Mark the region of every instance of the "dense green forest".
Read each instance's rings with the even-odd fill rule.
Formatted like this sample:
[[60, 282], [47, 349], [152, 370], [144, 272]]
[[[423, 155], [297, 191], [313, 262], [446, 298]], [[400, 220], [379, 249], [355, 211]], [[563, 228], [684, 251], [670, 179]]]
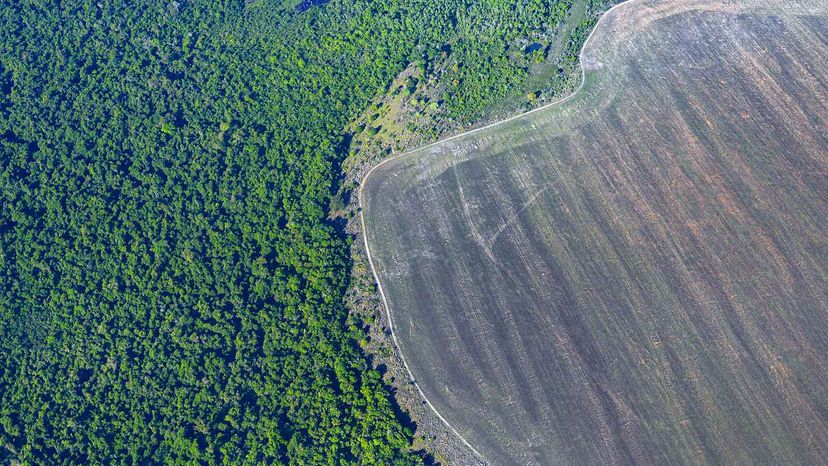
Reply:
[[182, 1], [1, 0], [0, 19], [0, 463], [57, 464], [143, 463], [242, 464], [418, 464], [423, 456], [411, 450], [412, 433], [396, 416], [391, 393], [355, 342], [362, 337], [362, 326], [342, 303], [349, 275], [348, 237], [326, 218], [332, 193], [336, 191], [346, 125], [408, 65], [454, 54], [445, 104], [453, 116], [471, 120], [526, 75], [526, 65], [508, 58], [507, 49], [533, 31], [548, 30], [565, 19], [572, 0], [377, 0], [333, 1], [323, 5], [262, 0]]

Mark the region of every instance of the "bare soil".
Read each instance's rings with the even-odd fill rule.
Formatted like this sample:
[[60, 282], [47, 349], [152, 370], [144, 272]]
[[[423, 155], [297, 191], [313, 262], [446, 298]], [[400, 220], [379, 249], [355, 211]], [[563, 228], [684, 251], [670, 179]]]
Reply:
[[[496, 464], [735, 464], [819, 464], [828, 454], [828, 128], [828, 2], [767, 0], [721, 1], [635, 0], [615, 8], [596, 30], [583, 53], [585, 87], [563, 103], [388, 160], [373, 171], [363, 184], [361, 199], [368, 243], [393, 322], [396, 340], [416, 382], [437, 411], [486, 459]], [[417, 391], [409, 381], [403, 388], [415, 399]], [[395, 380], [408, 378], [398, 365]]]

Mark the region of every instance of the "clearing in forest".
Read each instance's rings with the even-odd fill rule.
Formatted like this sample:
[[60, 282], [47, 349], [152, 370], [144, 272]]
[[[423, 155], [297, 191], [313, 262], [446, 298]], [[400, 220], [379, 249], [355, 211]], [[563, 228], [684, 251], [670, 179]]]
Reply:
[[495, 464], [739, 463], [816, 464], [828, 458], [828, 80], [828, 2], [775, 0], [714, 1], [634, 0], [616, 7], [600, 22], [582, 53], [585, 85], [565, 102], [386, 161], [368, 175], [361, 191], [366, 238], [401, 352], [428, 401], [469, 444]]

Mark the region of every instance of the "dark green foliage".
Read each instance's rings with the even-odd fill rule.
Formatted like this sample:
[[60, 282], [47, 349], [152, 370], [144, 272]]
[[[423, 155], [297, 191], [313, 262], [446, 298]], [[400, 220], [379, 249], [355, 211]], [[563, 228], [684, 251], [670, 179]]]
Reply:
[[[0, 169], [0, 310], [3, 362], [0, 368], [0, 444], [24, 461], [98, 463], [111, 460], [228, 463], [272, 461], [306, 463], [415, 463], [416, 458], [405, 452], [411, 436], [395, 419], [387, 393], [354, 346], [342, 301], [348, 266], [345, 243], [323, 219], [335, 175], [333, 143], [350, 110], [364, 104], [403, 64], [402, 36], [361, 67], [327, 66], [334, 58], [350, 64], [367, 52], [368, 42], [334, 43], [340, 35], [366, 35], [370, 27], [383, 28], [381, 21], [356, 21], [347, 28], [317, 9], [298, 17], [230, 2], [220, 7], [182, 4], [174, 8], [152, 2], [139, 6], [73, 2], [69, 5], [6, 4], [2, 9], [2, 155]], [[339, 14], [358, 18], [368, 7], [363, 5]], [[309, 35], [315, 21], [326, 34], [320, 40]]]
[[[389, 393], [353, 342], [363, 337], [350, 323], [342, 298], [348, 278], [347, 240], [325, 220], [336, 178], [342, 129], [409, 63], [457, 38], [458, 79], [469, 86], [455, 90], [450, 104], [457, 114], [472, 115], [521, 75], [501, 61], [502, 43], [530, 26], [507, 26], [524, 15], [503, 17], [505, 31], [492, 43], [475, 43], [467, 34], [490, 17], [459, 1], [341, 1], [307, 9], [264, 1], [177, 2], [3, 1], [0, 10], [0, 443], [0, 462], [11, 459], [43, 464], [176, 463], [414, 464], [421, 460], [409, 451], [412, 434], [394, 416]], [[566, 11], [565, 2], [545, 1], [525, 13], [534, 18]]]

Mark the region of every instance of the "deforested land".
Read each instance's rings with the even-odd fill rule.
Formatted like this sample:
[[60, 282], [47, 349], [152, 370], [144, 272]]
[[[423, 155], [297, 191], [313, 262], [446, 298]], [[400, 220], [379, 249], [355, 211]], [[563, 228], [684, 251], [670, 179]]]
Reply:
[[496, 464], [669, 464], [730, 463], [816, 464], [828, 456], [828, 75], [828, 2], [634, 0], [614, 8], [598, 25], [581, 54], [585, 83], [574, 95], [555, 105], [391, 159], [375, 168], [365, 180], [360, 193], [368, 248], [393, 325], [395, 339], [417, 385], [438, 413], [485, 459]]

